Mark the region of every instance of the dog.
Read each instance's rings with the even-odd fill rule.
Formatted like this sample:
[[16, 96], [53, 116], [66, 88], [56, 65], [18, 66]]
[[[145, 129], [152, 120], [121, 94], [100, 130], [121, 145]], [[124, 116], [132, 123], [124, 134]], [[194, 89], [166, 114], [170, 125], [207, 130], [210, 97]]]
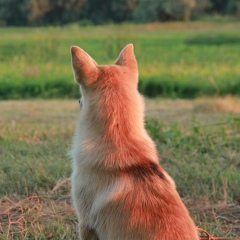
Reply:
[[159, 164], [158, 154], [154, 143], [144, 128], [144, 101], [138, 90], [138, 65], [135, 57], [133, 44], [129, 44], [122, 50], [115, 64], [103, 66], [97, 64], [84, 50], [75, 46], [71, 47], [72, 65], [76, 82], [80, 85], [82, 95], [80, 115], [71, 153], [73, 161], [73, 170], [71, 178], [73, 203], [79, 220], [79, 232], [81, 240], [199, 240], [196, 227], [178, 193], [173, 180]]

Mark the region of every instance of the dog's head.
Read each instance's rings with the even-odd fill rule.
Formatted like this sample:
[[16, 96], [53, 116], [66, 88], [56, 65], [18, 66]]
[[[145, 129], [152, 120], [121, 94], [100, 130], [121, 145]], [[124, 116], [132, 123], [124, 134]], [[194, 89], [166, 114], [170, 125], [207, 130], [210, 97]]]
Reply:
[[[101, 88], [106, 87], [112, 87], [115, 85], [124, 85], [123, 82], [126, 81], [130, 81], [136, 85], [138, 81], [138, 71], [137, 62], [134, 53], [134, 49], [133, 44], [128, 44], [122, 51], [119, 56], [114, 65], [106, 66], [100, 66], [95, 62], [93, 58], [80, 48], [75, 46], [71, 47], [72, 62], [73, 70], [75, 76], [75, 80], [80, 84], [83, 89], [83, 92], [88, 89], [92, 89], [92, 90], [101, 86]], [[117, 82], [122, 81], [119, 83]]]
[[[143, 112], [143, 103], [140, 95], [137, 89], [138, 85], [138, 67], [134, 52], [133, 44], [128, 44], [122, 51], [114, 65], [98, 65], [85, 51], [80, 48], [75, 46], [71, 47], [72, 63], [75, 79], [81, 87], [83, 107], [83, 112], [88, 113], [83, 115], [88, 115], [95, 116], [95, 119], [106, 119], [113, 124], [124, 120], [123, 118], [131, 119], [131, 115], [137, 117], [136, 113]], [[138, 113], [138, 117], [140, 117]]]

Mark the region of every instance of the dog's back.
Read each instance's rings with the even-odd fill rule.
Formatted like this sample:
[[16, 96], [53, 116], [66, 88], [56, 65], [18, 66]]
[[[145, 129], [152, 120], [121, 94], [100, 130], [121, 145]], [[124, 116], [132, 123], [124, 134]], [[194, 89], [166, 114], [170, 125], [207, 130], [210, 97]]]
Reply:
[[98, 66], [94, 60], [80, 48], [72, 47], [72, 62], [76, 80], [81, 86], [83, 98], [83, 104], [79, 120], [72, 153], [73, 157], [72, 192], [73, 200], [79, 219], [80, 239], [86, 239], [111, 240], [199, 240], [196, 228], [177, 192], [173, 181], [170, 177], [159, 165], [157, 152], [154, 144], [148, 135], [144, 127], [144, 109], [143, 100], [137, 89], [138, 79], [137, 63], [131, 43], [123, 50], [115, 64], [111, 66]]

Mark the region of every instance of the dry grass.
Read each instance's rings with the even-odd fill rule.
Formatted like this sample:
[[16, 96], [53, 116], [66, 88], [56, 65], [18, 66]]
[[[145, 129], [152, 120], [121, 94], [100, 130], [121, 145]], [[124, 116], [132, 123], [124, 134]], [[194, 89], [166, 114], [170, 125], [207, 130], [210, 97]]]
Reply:
[[193, 115], [200, 121], [202, 125], [209, 124], [213, 124], [222, 121], [230, 115], [228, 114], [233, 114], [240, 115], [240, 99], [230, 96], [222, 98], [210, 98], [208, 97], [204, 98], [200, 98], [193, 100], [185, 100], [181, 99], [171, 100], [164, 100], [160, 99], [156, 100], [152, 100], [148, 99], [146, 102], [146, 114], [147, 118], [156, 118], [160, 119], [163, 123], [179, 123], [183, 124], [188, 125], [192, 120]]
[[[77, 236], [76, 230], [74, 231], [76, 227], [76, 219], [73, 208], [71, 203], [69, 194], [68, 194], [62, 198], [53, 195], [43, 196], [34, 195], [23, 199], [21, 196], [14, 196], [10, 198], [4, 197], [0, 200], [0, 239], [7, 239], [60, 239], [56, 237], [61, 233], [61, 239], [68, 239], [70, 234], [76, 238]], [[59, 228], [57, 232], [55, 228]]]
[[[0, 239], [56, 239], [56, 229], [52, 227], [54, 226], [65, 229], [61, 233], [61, 239], [69, 239], [69, 232], [71, 232], [71, 239], [77, 239], [77, 234], [76, 229], [77, 221], [71, 202], [69, 192], [65, 192], [63, 197], [61, 192], [61, 188], [69, 188], [69, 184], [68, 180], [64, 180], [61, 186], [56, 186], [56, 189], [46, 196], [41, 196], [33, 195], [24, 199], [19, 196], [12, 196], [11, 199], [7, 197], [0, 198]], [[185, 203], [189, 209], [191, 209], [193, 215], [197, 216], [200, 219], [195, 219], [201, 229], [216, 229], [226, 236], [232, 236], [232, 238], [224, 238], [227, 239], [239, 239], [237, 234], [238, 234], [240, 227], [240, 206], [233, 204], [228, 204], [225, 202], [221, 202], [217, 205], [211, 205], [207, 198], [197, 202], [192, 205], [191, 200], [185, 200]], [[46, 228], [47, 224], [52, 226], [50, 228]]]
[[182, 99], [170, 100], [163, 99], [165, 100], [160, 99], [156, 100], [147, 99], [146, 102], [146, 115], [149, 117], [156, 116], [160, 116], [158, 115], [151, 115], [152, 111], [156, 110], [158, 114], [161, 114], [161, 111], [183, 111], [183, 110], [202, 113], [207, 112], [233, 113], [240, 114], [240, 99], [236, 97], [228, 96], [221, 98], [209, 98], [211, 97], [198, 98], [194, 100], [186, 100]]

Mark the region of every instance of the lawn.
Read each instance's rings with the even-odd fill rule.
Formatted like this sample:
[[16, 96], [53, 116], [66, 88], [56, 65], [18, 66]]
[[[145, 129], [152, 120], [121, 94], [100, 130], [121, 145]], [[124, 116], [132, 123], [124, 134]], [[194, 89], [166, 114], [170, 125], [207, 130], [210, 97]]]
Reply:
[[112, 64], [126, 44], [132, 42], [135, 47], [135, 52], [139, 63], [140, 79], [140, 91], [145, 95], [151, 97], [160, 96], [174, 98], [194, 98], [198, 96], [224, 96], [228, 94], [240, 95], [240, 63], [239, 59], [240, 53], [240, 22], [192, 22], [188, 23], [169, 23], [138, 25], [129, 24], [85, 27], [75, 24], [59, 27], [23, 28], [0, 28], [1, 37], [0, 44], [0, 99], [12, 99], [41, 97], [42, 98], [73, 98], [79, 96], [73, 80], [70, 62], [70, 46], [77, 45], [83, 48], [100, 64]]
[[[0, 224], [0, 239], [77, 239], [76, 227], [77, 221], [71, 202], [69, 177], [71, 173], [71, 162], [68, 156], [79, 110], [78, 100], [32, 100], [18, 101], [10, 100], [0, 102]], [[216, 236], [224, 236], [233, 239], [239, 239], [240, 233], [240, 147], [240, 99], [228, 96], [224, 98], [202, 98], [194, 100], [170, 100], [164, 99], [146, 100], [146, 127], [151, 136], [155, 141], [160, 154], [162, 165], [174, 179], [183, 200], [187, 206], [196, 224]]]

